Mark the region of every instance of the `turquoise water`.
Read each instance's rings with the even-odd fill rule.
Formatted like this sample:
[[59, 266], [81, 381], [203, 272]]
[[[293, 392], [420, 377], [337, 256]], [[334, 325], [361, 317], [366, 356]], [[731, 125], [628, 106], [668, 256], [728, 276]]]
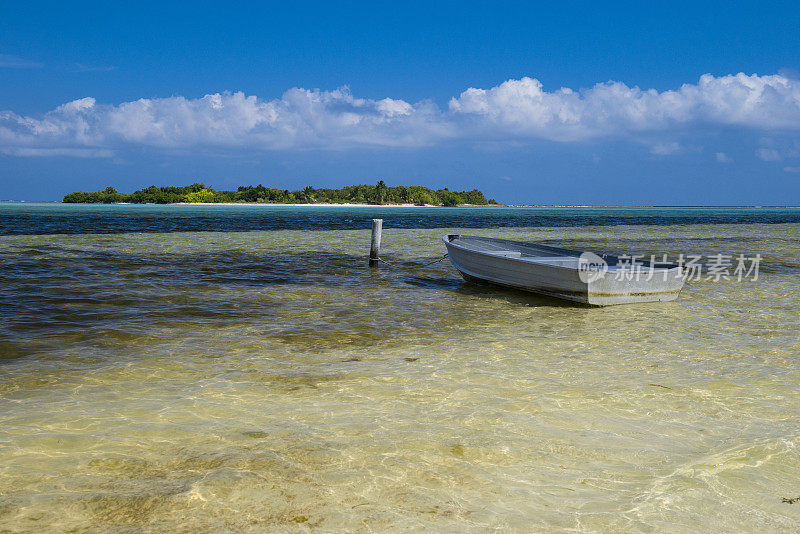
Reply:
[[[770, 223], [723, 221], [715, 210], [637, 214], [635, 222], [599, 210], [602, 224], [589, 224], [580, 210], [545, 210], [550, 224], [513, 226], [536, 215], [511, 213], [502, 225], [472, 227], [470, 233], [618, 253], [762, 254], [758, 280], [691, 281], [676, 302], [585, 309], [519, 292], [464, 283], [447, 263], [422, 266], [445, 253], [439, 237], [470, 225], [425, 226], [434, 222], [501, 217], [502, 212], [414, 210], [408, 215], [390, 208], [318, 209], [285, 209], [269, 223], [272, 207], [174, 207], [68, 207], [29, 207], [22, 225], [17, 206], [0, 205], [0, 217], [16, 218], [18, 233], [0, 237], [0, 525], [6, 531], [371, 531], [432, 529], [454, 531], [800, 531], [800, 505], [781, 501], [800, 496], [800, 311], [800, 223], [776, 219], [796, 216], [796, 211], [739, 210], [726, 217], [761, 217]], [[397, 265], [370, 270], [365, 261], [369, 245], [368, 219], [377, 212], [385, 216], [384, 256]], [[217, 222], [224, 231], [193, 231], [179, 223], [191, 225], [229, 217], [294, 228], [247, 230], [241, 223]], [[72, 219], [69, 233], [46, 233], [55, 212]], [[134, 213], [127, 233], [117, 218], [97, 220], [95, 213]], [[422, 217], [418, 227], [392, 228], [391, 217]], [[303, 229], [339, 217], [336, 230]]]
[[616, 225], [755, 224], [800, 223], [800, 208], [509, 208], [487, 207], [455, 208], [386, 207], [376, 206], [342, 207], [331, 205], [317, 207], [260, 205], [125, 205], [38, 203], [0, 203], [0, 235], [111, 233], [140, 232], [288, 230], [294, 229], [315, 230], [364, 229], [372, 218], [384, 218], [386, 227], [407, 228], [575, 227]]

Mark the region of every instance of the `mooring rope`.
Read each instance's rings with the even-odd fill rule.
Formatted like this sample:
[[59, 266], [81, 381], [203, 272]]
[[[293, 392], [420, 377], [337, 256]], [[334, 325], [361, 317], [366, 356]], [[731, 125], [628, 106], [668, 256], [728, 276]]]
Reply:
[[[433, 261], [420, 265], [415, 266], [420, 268], [429, 266], [442, 261], [449, 255], [446, 252], [443, 256]], [[390, 262], [381, 257], [378, 257], [377, 260], [390, 266], [397, 266], [401, 263]]]

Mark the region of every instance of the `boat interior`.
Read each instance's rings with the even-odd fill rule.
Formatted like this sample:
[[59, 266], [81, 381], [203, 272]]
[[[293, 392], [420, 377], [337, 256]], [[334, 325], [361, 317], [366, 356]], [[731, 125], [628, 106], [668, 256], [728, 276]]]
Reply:
[[[448, 242], [460, 248], [479, 253], [534, 263], [574, 269], [579, 268], [579, 259], [583, 251], [560, 248], [546, 245], [475, 236], [465, 236], [452, 234], [447, 236]], [[605, 261], [609, 270], [613, 270], [630, 265], [630, 260], [621, 261], [618, 256], [603, 254], [598, 256]], [[653, 262], [653, 268], [661, 269], [676, 267], [674, 263]], [[651, 262], [638, 258], [637, 262], [643, 268], [650, 268]]]

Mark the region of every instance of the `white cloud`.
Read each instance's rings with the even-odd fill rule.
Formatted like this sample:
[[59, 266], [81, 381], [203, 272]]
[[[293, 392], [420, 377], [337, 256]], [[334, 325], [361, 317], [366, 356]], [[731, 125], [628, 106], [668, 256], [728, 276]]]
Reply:
[[73, 70], [76, 72], [84, 73], [105, 72], [110, 72], [116, 69], [116, 66], [100, 65], [95, 65], [79, 63], [76, 63]]
[[676, 142], [664, 142], [662, 143], [657, 143], [651, 147], [651, 153], [658, 155], [670, 155], [678, 153], [683, 149], [680, 144]]
[[783, 168], [784, 171], [790, 173], [800, 173], [800, 167], [796, 167], [788, 166]]
[[456, 114], [463, 114], [477, 119], [480, 126], [492, 125], [511, 133], [556, 140], [568, 141], [638, 132], [662, 131], [693, 123], [700, 123], [758, 128], [800, 128], [800, 82], [779, 75], [767, 76], [740, 74], [733, 76], [715, 77], [709, 74], [702, 76], [697, 85], [684, 84], [679, 90], [660, 92], [631, 87], [619, 82], [607, 82], [579, 92], [566, 88], [550, 93], [543, 90], [540, 81], [533, 79], [510, 80], [490, 90], [469, 89], [450, 101], [450, 110]]
[[90, 97], [64, 104], [40, 118], [21, 116], [9, 111], [0, 112], [0, 148], [116, 148], [127, 145], [143, 145], [166, 148], [188, 147], [257, 148], [270, 150], [315, 148], [340, 149], [361, 146], [422, 146], [455, 136], [456, 131], [434, 104], [423, 102], [412, 105], [401, 100], [385, 99], [378, 101], [354, 98], [347, 89], [328, 91], [293, 89], [286, 92], [280, 100], [265, 101], [240, 93], [210, 94], [198, 99], [179, 97], [156, 99], [142, 99], [113, 106], [100, 106]]
[[718, 152], [715, 154], [716, 160], [720, 163], [729, 163], [732, 161], [730, 157], [725, 153], [723, 152]]
[[34, 69], [44, 66], [41, 63], [24, 59], [17, 56], [4, 54], [0, 54], [0, 68]]
[[756, 151], [757, 156], [764, 161], [769, 161], [769, 162], [782, 160], [782, 158], [778, 150], [773, 149], [769, 148], [761, 148]]
[[682, 145], [675, 140], [688, 132], [711, 131], [696, 126], [711, 126], [793, 133], [800, 129], [800, 81], [780, 75], [764, 76], [739, 74], [719, 77], [704, 74], [696, 85], [687, 84], [670, 91], [646, 90], [611, 81], [580, 91], [564, 88], [548, 93], [536, 79], [510, 80], [490, 89], [471, 88], [451, 99], [445, 111], [429, 101], [411, 103], [396, 99], [369, 100], [354, 97], [347, 88], [330, 91], [291, 89], [278, 99], [266, 100], [240, 92], [211, 94], [195, 99], [176, 97], [138, 100], [114, 105], [101, 105], [89, 97], [67, 103], [39, 117], [22, 116], [10, 111], [0, 111], [0, 149], [7, 154], [36, 154], [35, 150], [117, 150], [139, 145], [161, 148], [213, 148], [219, 150], [252, 149], [260, 150], [347, 149], [357, 147], [421, 147], [456, 141], [480, 145], [524, 144], [536, 139], [563, 142], [615, 139], [643, 142], [656, 154], [672, 154], [682, 150]]
[[108, 158], [113, 156], [113, 151], [106, 149], [68, 148], [36, 148], [13, 147], [0, 149], [3, 154], [21, 157], [55, 157], [59, 156], [89, 158]]
[[91, 97], [85, 97], [87, 98], [78, 99], [62, 105], [55, 110], [66, 115], [78, 113], [84, 111], [91, 110], [96, 105], [96, 100]]

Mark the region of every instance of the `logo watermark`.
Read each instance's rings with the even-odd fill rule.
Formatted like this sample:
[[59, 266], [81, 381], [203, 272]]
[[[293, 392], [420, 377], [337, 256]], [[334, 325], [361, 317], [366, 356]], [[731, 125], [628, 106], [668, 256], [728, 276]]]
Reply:
[[583, 252], [579, 258], [578, 265], [578, 271], [580, 280], [585, 283], [590, 283], [605, 276], [605, 274], [608, 270], [608, 265], [605, 259], [592, 252]]

